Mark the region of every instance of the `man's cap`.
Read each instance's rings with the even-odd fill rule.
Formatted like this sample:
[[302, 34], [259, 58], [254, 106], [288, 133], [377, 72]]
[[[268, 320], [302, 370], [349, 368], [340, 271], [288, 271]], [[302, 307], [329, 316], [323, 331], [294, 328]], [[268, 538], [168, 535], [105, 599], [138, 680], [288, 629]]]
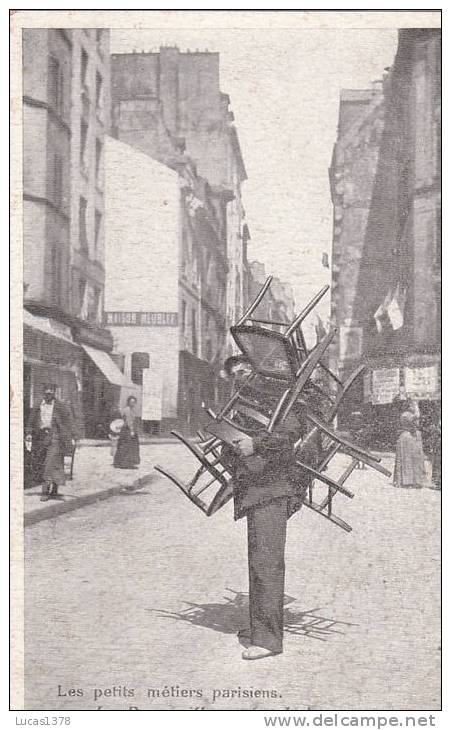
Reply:
[[44, 392], [50, 391], [52, 392], [56, 392], [57, 386], [56, 384], [52, 383], [45, 383], [44, 386]]

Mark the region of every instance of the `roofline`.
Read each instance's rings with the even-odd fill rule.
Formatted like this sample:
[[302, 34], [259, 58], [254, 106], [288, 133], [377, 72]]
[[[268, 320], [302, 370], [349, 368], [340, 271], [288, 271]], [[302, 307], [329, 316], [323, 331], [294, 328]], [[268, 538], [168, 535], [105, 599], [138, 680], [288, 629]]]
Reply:
[[242, 181], [248, 180], [248, 178], [242, 154], [237, 130], [232, 124], [229, 128], [230, 137], [237, 159], [238, 165], [240, 169], [241, 174], [240, 176]]

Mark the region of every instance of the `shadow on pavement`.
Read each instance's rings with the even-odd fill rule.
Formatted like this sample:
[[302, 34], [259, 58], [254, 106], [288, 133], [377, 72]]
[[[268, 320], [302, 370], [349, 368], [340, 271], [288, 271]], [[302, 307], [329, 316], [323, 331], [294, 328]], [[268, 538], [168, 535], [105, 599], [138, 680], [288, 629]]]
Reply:
[[[234, 596], [223, 596], [223, 602], [200, 604], [185, 601], [187, 608], [179, 612], [172, 612], [155, 609], [146, 610], [157, 613], [159, 617], [190, 623], [197, 626], [202, 626], [225, 634], [234, 634], [248, 625], [248, 594], [228, 589]], [[293, 606], [287, 607], [298, 599], [285, 595], [284, 600], [284, 629], [286, 633], [305, 636], [323, 641], [335, 634], [344, 634], [346, 627], [356, 625], [320, 615], [319, 608], [304, 611], [298, 610]]]

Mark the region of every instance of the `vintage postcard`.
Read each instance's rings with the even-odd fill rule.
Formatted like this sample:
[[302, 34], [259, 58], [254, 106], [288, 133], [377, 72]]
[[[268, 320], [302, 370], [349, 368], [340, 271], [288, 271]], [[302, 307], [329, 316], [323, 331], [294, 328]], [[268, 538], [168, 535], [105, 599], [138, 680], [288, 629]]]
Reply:
[[74, 710], [248, 710], [318, 712], [422, 712], [430, 725], [441, 698], [441, 11], [65, 11], [11, 10], [12, 310], [11, 389], [12, 457], [12, 710], [64, 712]]

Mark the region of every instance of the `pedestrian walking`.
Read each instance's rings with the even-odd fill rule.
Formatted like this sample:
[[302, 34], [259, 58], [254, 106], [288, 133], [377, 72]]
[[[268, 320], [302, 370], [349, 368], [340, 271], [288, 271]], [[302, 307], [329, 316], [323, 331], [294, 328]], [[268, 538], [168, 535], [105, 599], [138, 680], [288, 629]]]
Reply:
[[114, 466], [117, 468], [130, 469], [136, 468], [140, 462], [139, 441], [137, 430], [138, 421], [136, 413], [136, 407], [137, 401], [134, 396], [128, 396], [127, 403], [122, 412], [122, 416], [124, 423], [120, 431], [116, 450], [114, 456]]
[[421, 434], [417, 426], [417, 416], [410, 410], [401, 414], [400, 421], [400, 434], [397, 441], [394, 474], [394, 485], [398, 487], [415, 488], [421, 488], [426, 483], [426, 475], [424, 459], [424, 453]]
[[42, 485], [41, 502], [58, 496], [58, 487], [65, 484], [64, 457], [72, 455], [76, 442], [76, 435], [75, 422], [70, 408], [56, 398], [56, 384], [45, 384], [43, 398], [40, 404], [31, 411], [26, 430], [26, 445], [31, 457], [31, 476], [33, 485]]

